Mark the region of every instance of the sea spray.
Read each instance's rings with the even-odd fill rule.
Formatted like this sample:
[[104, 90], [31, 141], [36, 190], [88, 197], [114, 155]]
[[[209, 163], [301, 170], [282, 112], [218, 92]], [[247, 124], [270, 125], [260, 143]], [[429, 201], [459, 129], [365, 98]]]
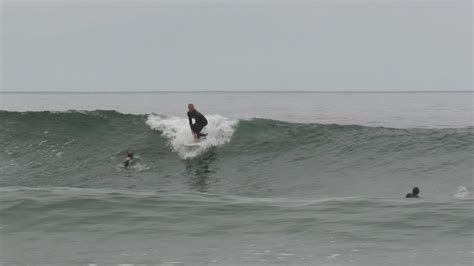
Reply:
[[454, 198], [459, 199], [467, 200], [470, 199], [474, 199], [473, 195], [471, 194], [465, 186], [459, 186], [457, 192], [454, 196]]
[[234, 132], [237, 121], [231, 120], [219, 115], [207, 115], [208, 123], [203, 132], [207, 132], [206, 140], [199, 146], [190, 148], [184, 145], [194, 141], [189, 124], [188, 119], [179, 117], [166, 117], [154, 114], [148, 116], [146, 123], [151, 129], [161, 131], [163, 136], [169, 139], [169, 145], [181, 158], [186, 159], [195, 157], [201, 154], [205, 151], [214, 146], [220, 146], [230, 141]]

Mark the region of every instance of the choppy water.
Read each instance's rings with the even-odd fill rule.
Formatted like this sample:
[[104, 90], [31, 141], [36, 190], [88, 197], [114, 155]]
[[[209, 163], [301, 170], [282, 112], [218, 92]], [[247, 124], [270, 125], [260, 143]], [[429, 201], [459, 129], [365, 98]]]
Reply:
[[[387, 126], [395, 123], [385, 116], [378, 116], [379, 126], [370, 126], [372, 122], [356, 124], [310, 122], [303, 118], [279, 120], [256, 112], [251, 116], [265, 118], [235, 117], [205, 113], [209, 120], [207, 144], [197, 148], [184, 147], [191, 139], [186, 118], [155, 110], [156, 114], [125, 114], [115, 111], [20, 112], [0, 110], [0, 264], [118, 264], [123, 263], [181, 265], [471, 265], [474, 253], [473, 173], [474, 130], [468, 114], [460, 112], [461, 119], [450, 127], [436, 127], [436, 118], [419, 127]], [[136, 163], [128, 168], [122, 166], [127, 149], [135, 150]], [[403, 199], [413, 186], [421, 187], [421, 199]], [[272, 113], [265, 102], [261, 101], [262, 113]], [[458, 110], [472, 110], [472, 105], [463, 105]], [[363, 120], [364, 114], [356, 111], [355, 117]], [[404, 114], [404, 108], [395, 108], [398, 114]], [[430, 117], [425, 112], [417, 117]]]

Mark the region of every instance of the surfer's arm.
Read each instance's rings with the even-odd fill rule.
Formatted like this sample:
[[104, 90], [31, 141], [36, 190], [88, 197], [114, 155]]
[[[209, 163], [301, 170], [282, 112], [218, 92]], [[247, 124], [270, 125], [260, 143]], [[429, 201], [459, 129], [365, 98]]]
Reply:
[[194, 137], [194, 133], [193, 129], [192, 125], [193, 127], [192, 119], [191, 115], [188, 113], [189, 124], [191, 129], [191, 131]]
[[190, 114], [188, 112], [189, 125], [192, 126], [192, 119]]

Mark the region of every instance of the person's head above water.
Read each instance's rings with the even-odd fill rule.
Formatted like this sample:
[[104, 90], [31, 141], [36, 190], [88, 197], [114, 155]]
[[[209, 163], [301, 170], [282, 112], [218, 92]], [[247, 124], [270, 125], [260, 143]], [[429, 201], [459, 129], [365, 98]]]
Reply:
[[194, 105], [191, 103], [189, 104], [188, 105], [188, 110], [190, 111], [194, 111], [195, 109]]
[[406, 198], [418, 198], [418, 193], [419, 195], [420, 191], [418, 187], [414, 187], [412, 190], [412, 193], [408, 193], [406, 196]]
[[418, 195], [419, 193], [420, 192], [418, 187], [414, 187], [412, 190], [412, 192], [414, 195]]

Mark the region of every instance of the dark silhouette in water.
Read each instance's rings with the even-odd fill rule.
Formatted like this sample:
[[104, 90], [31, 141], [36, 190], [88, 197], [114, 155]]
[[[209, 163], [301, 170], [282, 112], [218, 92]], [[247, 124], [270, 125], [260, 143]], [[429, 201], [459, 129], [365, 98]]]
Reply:
[[418, 195], [420, 191], [418, 187], [414, 187], [412, 190], [412, 193], [408, 193], [406, 196], [406, 198], [419, 198], [419, 196]]
[[132, 163], [133, 163], [133, 159], [134, 155], [133, 156], [133, 151], [129, 150], [127, 153], [127, 157], [124, 162], [124, 166], [127, 167]]

